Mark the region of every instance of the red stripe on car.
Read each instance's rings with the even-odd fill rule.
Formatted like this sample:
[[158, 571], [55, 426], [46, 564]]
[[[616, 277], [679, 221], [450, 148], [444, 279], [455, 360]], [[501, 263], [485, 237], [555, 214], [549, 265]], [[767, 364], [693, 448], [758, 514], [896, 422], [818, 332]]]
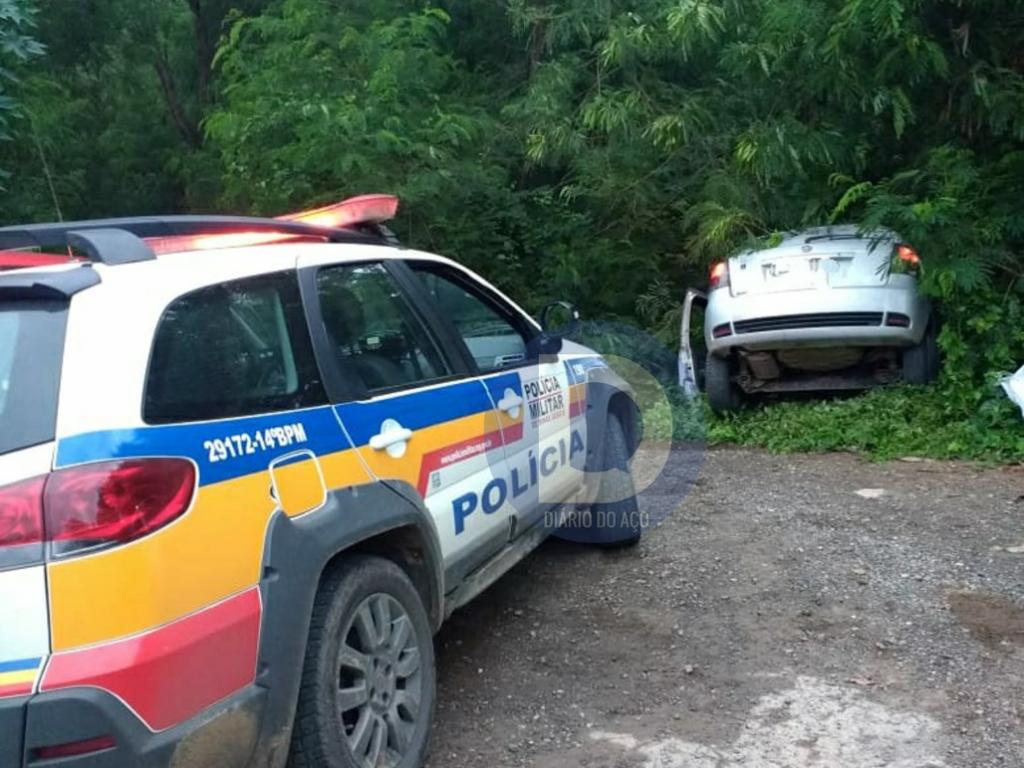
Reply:
[[586, 410], [586, 400], [585, 395], [577, 399], [570, 402], [570, 419], [576, 418], [583, 414]]
[[31, 692], [33, 683], [30, 681], [26, 682], [4, 685], [0, 685], [0, 698], [27, 694]]
[[518, 422], [505, 427], [504, 427], [502, 432], [506, 445], [516, 442], [522, 439], [524, 432], [523, 421]]
[[255, 587], [213, 606], [144, 634], [109, 643], [52, 655], [39, 690], [47, 691], [78, 686], [98, 687], [120, 697], [152, 730], [160, 731], [180, 723], [252, 682], [255, 676], [262, 606], [258, 588]]
[[[421, 469], [417, 486], [421, 496], [426, 496], [430, 473], [437, 470], [454, 465], [460, 462], [502, 447], [502, 433], [499, 429], [480, 436], [466, 439], [427, 453], [422, 456]], [[510, 430], [506, 428], [506, 439], [509, 439], [507, 434]], [[519, 424], [520, 434], [522, 428]]]

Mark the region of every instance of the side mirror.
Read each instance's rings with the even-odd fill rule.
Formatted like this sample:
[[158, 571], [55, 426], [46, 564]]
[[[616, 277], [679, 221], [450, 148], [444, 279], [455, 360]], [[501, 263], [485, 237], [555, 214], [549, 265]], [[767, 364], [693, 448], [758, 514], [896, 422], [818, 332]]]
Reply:
[[580, 313], [576, 306], [566, 301], [554, 301], [545, 306], [540, 315], [540, 322], [544, 332], [554, 334], [564, 338], [572, 335], [579, 329], [580, 319]]
[[555, 301], [545, 306], [540, 315], [540, 321], [543, 331], [528, 344], [528, 355], [532, 358], [556, 355], [561, 351], [564, 339], [579, 330], [580, 314], [577, 308], [571, 303], [562, 301]]

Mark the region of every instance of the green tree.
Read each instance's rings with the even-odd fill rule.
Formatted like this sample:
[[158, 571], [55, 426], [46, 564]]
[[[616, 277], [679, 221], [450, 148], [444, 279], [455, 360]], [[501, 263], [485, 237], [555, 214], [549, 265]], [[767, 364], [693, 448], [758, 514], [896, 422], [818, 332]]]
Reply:
[[[34, 25], [34, 9], [24, 0], [0, 0], [0, 140], [10, 140], [10, 119], [17, 114], [17, 103], [9, 92], [9, 85], [17, 81], [14, 68], [31, 58], [43, 54], [43, 46], [31, 35]], [[0, 180], [8, 174], [0, 167]]]
[[[1024, 15], [1021, 0], [510, 0], [390, 0], [369, 4], [314, 0], [39, 0], [38, 30], [20, 5], [0, 0], [0, 29], [37, 37], [48, 53], [26, 40], [0, 60], [14, 76], [24, 120], [7, 121], [9, 102], [0, 101], [0, 123], [15, 139], [0, 143], [0, 166], [14, 174], [0, 198], [4, 218], [15, 220], [79, 216], [208, 209], [275, 214], [374, 190], [396, 192], [404, 202], [396, 227], [407, 243], [459, 257], [535, 308], [550, 298], [571, 298], [591, 317], [638, 320], [673, 343], [683, 288], [703, 282], [709, 263], [791, 229], [834, 221], [895, 228], [924, 255], [924, 288], [940, 301], [947, 366], [939, 389], [889, 402], [883, 393], [850, 411], [779, 411], [793, 425], [856, 423], [861, 448], [878, 435], [870, 416], [912, 401], [919, 423], [955, 425], [942, 441], [952, 455], [974, 443], [1004, 457], [1024, 452], [1024, 435], [992, 382], [1023, 359]], [[753, 420], [751, 429], [793, 434], [774, 422]], [[896, 446], [901, 428], [884, 427]]]
[[216, 153], [207, 150], [200, 124], [218, 98], [218, 87], [212, 73], [213, 56], [223, 31], [232, 20], [263, 9], [268, 0], [93, 0], [71, 3], [61, 0], [38, 0], [38, 37], [46, 46], [46, 54], [18, 67], [20, 100], [30, 120], [18, 121], [14, 142], [0, 148], [0, 167], [8, 167], [16, 178], [0, 198], [2, 216], [11, 221], [134, 214], [215, 208], [220, 191], [220, 172]]
[[227, 205], [233, 209], [275, 213], [369, 191], [391, 191], [403, 197], [403, 210], [396, 225], [411, 242], [457, 255], [474, 264], [515, 273], [518, 258], [511, 239], [522, 222], [518, 204], [511, 190], [515, 137], [499, 122], [486, 88], [449, 52], [449, 16], [442, 10], [406, 2], [376, 3], [364, 10], [344, 8], [327, 0], [285, 0], [277, 11], [237, 22], [217, 55], [217, 70], [226, 98], [205, 124], [208, 135], [221, 152]]

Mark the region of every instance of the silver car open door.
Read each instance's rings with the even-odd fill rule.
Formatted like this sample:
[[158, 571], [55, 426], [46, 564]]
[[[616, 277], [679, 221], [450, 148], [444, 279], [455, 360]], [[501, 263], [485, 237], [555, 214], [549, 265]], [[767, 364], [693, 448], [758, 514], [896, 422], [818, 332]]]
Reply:
[[692, 312], [694, 305], [704, 309], [707, 305], [707, 296], [705, 292], [690, 288], [685, 295], [681, 317], [680, 342], [678, 361], [678, 382], [685, 395], [690, 398], [695, 397], [699, 394], [700, 386], [697, 367], [698, 363], [694, 356], [691, 342]]

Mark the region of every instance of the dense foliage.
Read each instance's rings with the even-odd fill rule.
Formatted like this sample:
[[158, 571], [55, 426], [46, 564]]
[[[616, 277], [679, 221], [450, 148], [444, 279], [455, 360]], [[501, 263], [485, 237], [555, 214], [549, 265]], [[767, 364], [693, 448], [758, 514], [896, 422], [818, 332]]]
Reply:
[[[10, 138], [9, 130], [10, 118], [19, 114], [17, 103], [7, 92], [10, 85], [18, 81], [13, 70], [14, 66], [42, 53], [43, 48], [30, 34], [33, 24], [33, 9], [20, 0], [0, 0], [0, 140]], [[0, 175], [6, 176], [6, 172], [0, 169]]]
[[855, 448], [876, 451], [1024, 458], [1024, 426], [995, 385], [996, 376], [1024, 362], [1024, 3], [1013, 0], [541, 0], [342, 3], [329, 0], [37, 0], [36, 29], [22, 0], [0, 0], [0, 76], [9, 71], [0, 91], [0, 130], [12, 95], [23, 109], [5, 124], [15, 140], [0, 143], [0, 166], [13, 174], [0, 198], [5, 220], [211, 209], [275, 213], [370, 190], [396, 191], [406, 202], [397, 228], [408, 243], [459, 257], [535, 307], [550, 297], [574, 299], [588, 316], [639, 322], [672, 345], [682, 289], [701, 280], [708, 263], [747, 242], [803, 225], [845, 220], [893, 226], [924, 255], [926, 290], [941, 303], [946, 367], [939, 386], [920, 392], [900, 390], [831, 403], [778, 405], [712, 425], [712, 437], [786, 448]]

